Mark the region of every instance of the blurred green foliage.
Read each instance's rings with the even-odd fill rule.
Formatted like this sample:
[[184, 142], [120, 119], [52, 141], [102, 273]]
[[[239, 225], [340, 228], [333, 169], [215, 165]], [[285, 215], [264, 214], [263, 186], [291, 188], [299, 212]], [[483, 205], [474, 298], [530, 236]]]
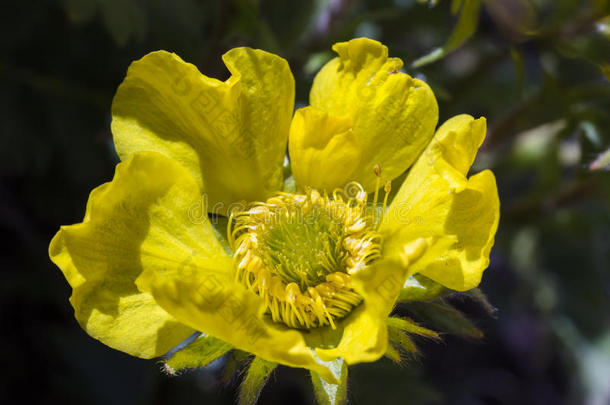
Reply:
[[[0, 67], [0, 224], [5, 240], [1, 257], [0, 310], [3, 374], [0, 401], [15, 395], [19, 402], [102, 403], [234, 403], [236, 386], [222, 382], [221, 364], [214, 362], [205, 369], [175, 379], [158, 372], [159, 365], [120, 354], [87, 337], [77, 325], [68, 303], [69, 289], [59, 271], [48, 260], [46, 248], [58, 225], [81, 221], [89, 190], [111, 178], [116, 161], [109, 129], [111, 99], [130, 62], [155, 49], [166, 49], [197, 65], [204, 74], [224, 79], [228, 76], [219, 56], [234, 46], [247, 45], [272, 51], [288, 59], [295, 76], [298, 105], [305, 105], [315, 72], [332, 57], [332, 43], [364, 35], [386, 43], [392, 55], [404, 59], [406, 72], [424, 78], [437, 93], [442, 121], [460, 112], [488, 118], [489, 132], [474, 169], [490, 168], [496, 173], [502, 206], [501, 221], [491, 263], [481, 287], [498, 310], [491, 318], [487, 309], [471, 300], [446, 299], [474, 319], [486, 338], [479, 342], [446, 336], [447, 345], [421, 341], [423, 357], [402, 370], [385, 361], [351, 368], [349, 396], [354, 403], [467, 404], [610, 404], [610, 179], [608, 155], [610, 141], [610, 2], [606, 0], [378, 0], [306, 0], [294, 2], [263, 0], [202, 1], [123, 0], [26, 0], [3, 4]], [[261, 403], [311, 403], [313, 397], [306, 372], [281, 368], [262, 393]]]

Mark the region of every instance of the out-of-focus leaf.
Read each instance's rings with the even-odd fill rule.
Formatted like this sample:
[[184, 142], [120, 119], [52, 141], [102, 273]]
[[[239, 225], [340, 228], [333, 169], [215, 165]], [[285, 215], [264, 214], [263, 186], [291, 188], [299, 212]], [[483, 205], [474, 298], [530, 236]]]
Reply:
[[312, 75], [317, 72], [321, 69], [323, 65], [333, 58], [333, 53], [326, 51], [315, 53], [310, 55], [305, 64], [303, 70], [306, 75]]
[[462, 6], [463, 0], [452, 0], [451, 5], [451, 13], [454, 15], [456, 15]]
[[561, 119], [556, 121], [544, 124], [520, 133], [515, 140], [513, 152], [515, 157], [519, 163], [525, 164], [529, 164], [538, 162], [550, 151], [550, 147], [559, 132], [565, 129], [567, 124], [566, 119]]
[[582, 153], [582, 149], [580, 143], [577, 139], [569, 139], [562, 139], [559, 144], [558, 153], [558, 159], [561, 164], [566, 167], [570, 167], [578, 165], [581, 161]]
[[524, 82], [524, 70], [525, 72], [524, 65], [523, 56], [521, 52], [515, 47], [511, 47], [510, 53], [512, 62], [513, 62], [513, 66], [515, 70], [517, 86], [519, 90], [519, 94], [523, 94]]
[[589, 142], [591, 142], [595, 147], [600, 148], [602, 145], [602, 139], [596, 125], [594, 123], [587, 121], [581, 121], [579, 125], [580, 128]]
[[139, 40], [143, 39], [147, 31], [147, 19], [144, 10], [133, 0], [62, 0], [63, 6], [71, 21], [78, 23], [88, 22], [99, 10], [106, 29], [112, 37], [116, 44], [123, 46], [132, 38]]
[[337, 359], [329, 363], [332, 374], [341, 382], [337, 385], [328, 383], [321, 378], [318, 374], [311, 370], [311, 375], [312, 383], [317, 402], [321, 405], [341, 405], [347, 403], [347, 383], [348, 369], [344, 359]]
[[214, 337], [202, 334], [202, 335], [182, 349], [178, 350], [169, 358], [165, 362], [165, 370], [168, 374], [173, 375], [185, 369], [193, 369], [203, 367], [220, 357], [233, 348], [231, 345], [221, 340]]
[[601, 14], [605, 14], [610, 12], [610, 1], [608, 0], [594, 0], [594, 6], [596, 11]]
[[605, 64], [600, 66], [600, 69], [604, 75], [605, 75], [608, 80], [610, 80], [610, 64]]
[[441, 302], [418, 302], [410, 302], [406, 308], [415, 315], [415, 318], [433, 327], [437, 330], [465, 337], [474, 338], [483, 338], [483, 333], [475, 326], [459, 311], [445, 303]]
[[486, 12], [493, 20], [496, 24], [499, 32], [510, 41], [519, 43], [528, 40], [535, 29], [536, 21], [536, 9], [530, 0], [505, 0], [503, 1], [489, 1], [485, 2], [485, 8]]
[[605, 37], [605, 38], [610, 40], [610, 16], [608, 16], [598, 21], [595, 25], [597, 31]]
[[[432, 51], [428, 54], [414, 61], [412, 65], [413, 68], [418, 68], [433, 62], [443, 57], [460, 46], [465, 42], [473, 35], [477, 28], [481, 5], [481, 0], [464, 0], [456, 3], [461, 4], [461, 7], [457, 24], [445, 45]], [[453, 2], [452, 7], [456, 2]]]
[[254, 405], [257, 401], [261, 391], [268, 379], [270, 375], [277, 366], [277, 363], [267, 361], [257, 356], [252, 361], [248, 368], [245, 378], [241, 386], [239, 398], [239, 405]]
[[600, 170], [610, 170], [610, 148], [600, 154], [589, 166], [589, 169], [593, 171]]
[[593, 23], [584, 24], [578, 31], [578, 35], [566, 36], [560, 39], [556, 45], [556, 49], [563, 57], [583, 59], [599, 66], [606, 65], [610, 63], [610, 15]]
[[72, 22], [79, 23], [83, 23], [89, 21], [94, 15], [97, 9], [97, 0], [62, 0], [62, 3], [67, 14], [69, 18]]
[[583, 1], [581, 0], [566, 0], [558, 1], [555, 0], [546, 2], [545, 13], [546, 15], [544, 19], [532, 34], [539, 36], [556, 35], [556, 33], [561, 31], [566, 26], [566, 22], [571, 21], [585, 8], [582, 7]]
[[142, 39], [146, 31], [146, 19], [144, 11], [133, 1], [110, 0], [105, 0], [99, 2], [103, 19], [107, 29], [115, 41], [120, 46], [125, 45], [131, 38]]
[[316, 0], [304, 0], [296, 2], [282, 2], [266, 0], [261, 0], [256, 2], [249, 2], [258, 7], [258, 11], [261, 19], [265, 21], [269, 30], [275, 41], [288, 47], [294, 44], [303, 38], [315, 23], [315, 19], [319, 4]]
[[430, 7], [435, 7], [439, 2], [439, 0], [415, 0], [420, 4], [426, 4]]

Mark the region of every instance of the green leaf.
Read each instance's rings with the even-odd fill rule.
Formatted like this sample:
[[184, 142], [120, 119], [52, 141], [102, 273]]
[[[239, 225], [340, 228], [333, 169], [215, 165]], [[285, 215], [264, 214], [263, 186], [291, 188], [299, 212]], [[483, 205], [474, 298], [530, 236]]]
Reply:
[[165, 362], [165, 370], [168, 374], [173, 375], [177, 374], [181, 370], [198, 368], [203, 367], [220, 357], [233, 348], [231, 345], [221, 340], [214, 337], [203, 334], [182, 349], [178, 350], [169, 358]]
[[347, 383], [348, 369], [344, 359], [337, 359], [331, 362], [327, 362], [333, 374], [340, 382], [338, 385], [328, 383], [321, 378], [318, 374], [311, 370], [311, 377], [315, 395], [317, 400], [320, 405], [339, 405], [347, 403]]
[[473, 35], [477, 28], [481, 5], [481, 0], [471, 0], [455, 1], [452, 4], [452, 10], [461, 5], [458, 21], [452, 33], [446, 43], [440, 48], [435, 49], [428, 54], [421, 57], [412, 63], [412, 68], [419, 68], [435, 61], [443, 57], [450, 52], [456, 49], [464, 43]]
[[445, 303], [429, 302], [413, 302], [408, 304], [406, 308], [415, 315], [416, 318], [438, 330], [460, 336], [474, 338], [483, 338], [483, 333], [475, 326], [459, 311]]
[[277, 367], [277, 363], [267, 361], [259, 357], [254, 357], [247, 370], [245, 379], [242, 383], [239, 396], [239, 405], [251, 405], [255, 404], [272, 371]]
[[424, 276], [419, 274], [409, 277], [400, 292], [397, 302], [420, 301], [424, 301], [433, 299], [445, 294], [453, 292], [452, 290], [448, 289], [443, 286]]

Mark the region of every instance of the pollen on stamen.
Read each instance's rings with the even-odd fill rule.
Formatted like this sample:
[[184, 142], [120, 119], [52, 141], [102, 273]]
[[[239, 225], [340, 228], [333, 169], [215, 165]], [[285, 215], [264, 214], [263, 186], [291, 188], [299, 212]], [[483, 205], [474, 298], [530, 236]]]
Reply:
[[362, 297], [351, 286], [351, 276], [381, 257], [381, 236], [376, 230], [376, 221], [366, 209], [367, 194], [362, 187], [356, 183], [359, 189], [354, 197], [348, 197], [338, 188], [330, 196], [307, 187], [305, 194], [278, 193], [264, 202], [253, 203], [243, 211], [232, 213], [229, 221], [228, 240], [234, 252], [235, 278], [247, 288], [263, 298], [271, 319], [293, 328], [307, 329], [325, 326], [336, 328], [337, 321], [348, 315], [362, 301]]

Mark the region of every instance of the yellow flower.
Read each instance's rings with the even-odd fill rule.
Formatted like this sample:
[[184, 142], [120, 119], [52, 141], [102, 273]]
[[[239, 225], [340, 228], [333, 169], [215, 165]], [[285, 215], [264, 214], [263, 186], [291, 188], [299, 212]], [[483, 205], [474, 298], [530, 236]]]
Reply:
[[[197, 330], [223, 341], [227, 347], [249, 352], [266, 361], [310, 369], [329, 382], [338, 381], [328, 362], [341, 357], [348, 364], [375, 361], [388, 352], [388, 317], [408, 277], [419, 273], [453, 290], [463, 291], [476, 287], [488, 262], [500, 214], [495, 178], [489, 170], [466, 177], [486, 130], [485, 119], [461, 115], [450, 119], [435, 131], [439, 109], [429, 85], [400, 71], [402, 61], [388, 57], [387, 48], [374, 40], [356, 39], [332, 47], [339, 55], [324, 66], [315, 78], [308, 107], [294, 111], [294, 81], [286, 60], [267, 52], [245, 48], [232, 49], [222, 57], [232, 76], [224, 82], [207, 77], [174, 54], [156, 51], [133, 63], [117, 92], [112, 106], [114, 143], [122, 162], [118, 166], [113, 180], [91, 191], [83, 223], [62, 227], [51, 242], [49, 253], [74, 290], [71, 299], [77, 321], [90, 335], [109, 346], [138, 357], [151, 358], [165, 354]], [[283, 192], [286, 147], [297, 192]], [[390, 202], [390, 182], [408, 170], [408, 175]]]

